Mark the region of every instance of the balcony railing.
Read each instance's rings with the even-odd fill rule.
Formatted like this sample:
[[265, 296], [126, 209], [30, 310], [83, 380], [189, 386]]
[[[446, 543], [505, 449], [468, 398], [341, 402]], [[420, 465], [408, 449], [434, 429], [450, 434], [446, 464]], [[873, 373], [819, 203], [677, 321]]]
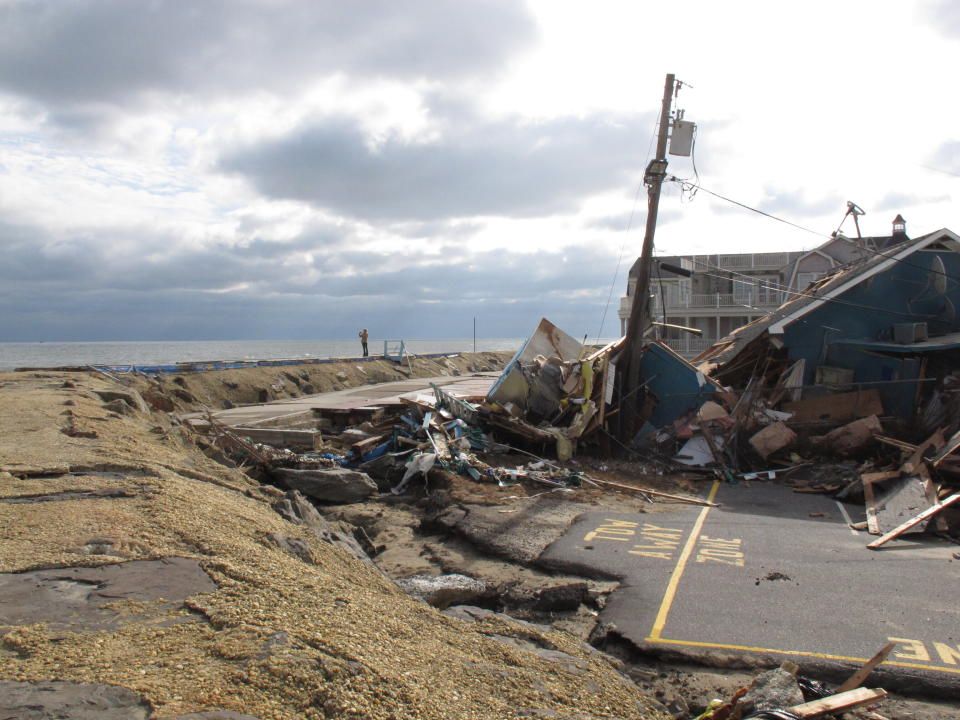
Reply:
[[[785, 298], [782, 292], [767, 289], [753, 290], [747, 292], [698, 294], [679, 292], [671, 288], [664, 293], [666, 310], [700, 309], [771, 308], [775, 308], [781, 305]], [[663, 311], [664, 301], [660, 293], [655, 292], [653, 296], [653, 307], [655, 311]], [[629, 312], [629, 298], [624, 298], [627, 302], [621, 302], [621, 308], [625, 308]]]
[[683, 357], [692, 357], [697, 355], [717, 342], [717, 338], [697, 336], [693, 335], [686, 335], [679, 338], [663, 340], [668, 346]]
[[693, 271], [703, 271], [716, 267], [740, 270], [763, 269], [779, 269], [790, 263], [790, 254], [783, 252], [778, 253], [753, 253], [710, 255], [699, 255], [693, 256]]

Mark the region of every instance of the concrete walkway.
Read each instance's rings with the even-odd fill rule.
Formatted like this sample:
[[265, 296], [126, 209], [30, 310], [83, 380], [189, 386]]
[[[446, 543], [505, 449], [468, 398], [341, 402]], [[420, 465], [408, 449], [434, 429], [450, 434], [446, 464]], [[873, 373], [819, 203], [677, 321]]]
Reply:
[[[484, 397], [501, 372], [487, 372], [456, 377], [446, 376], [413, 379], [363, 386], [337, 391], [281, 400], [263, 404], [243, 406], [212, 413], [216, 419], [231, 427], [282, 421], [283, 417], [311, 411], [344, 410], [402, 405], [404, 396], [412, 398], [421, 393], [433, 397], [432, 382], [454, 396], [463, 399]], [[205, 413], [192, 413], [182, 417], [186, 420], [206, 418]]]

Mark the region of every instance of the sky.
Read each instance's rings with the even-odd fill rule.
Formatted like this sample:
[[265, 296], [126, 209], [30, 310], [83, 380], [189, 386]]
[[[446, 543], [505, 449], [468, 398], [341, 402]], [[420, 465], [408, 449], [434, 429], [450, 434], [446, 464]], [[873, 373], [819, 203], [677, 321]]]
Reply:
[[[641, 250], [646, 205], [642, 174], [652, 153], [665, 75], [672, 72], [683, 83], [675, 105], [698, 127], [694, 158], [669, 157], [668, 174], [697, 181], [705, 189], [692, 197], [673, 181], [664, 186], [655, 243], [657, 255], [802, 250], [818, 246], [841, 224], [849, 200], [867, 212], [859, 221], [865, 235], [888, 235], [894, 215], [903, 214], [911, 237], [945, 227], [960, 231], [954, 198], [960, 193], [960, 130], [955, 75], [960, 59], [960, 5], [952, 0], [807, 2], [788, 8], [781, 3], [689, 0], [681, 5], [630, 1], [510, 0], [0, 0], [0, 293], [0, 341], [340, 339], [369, 327], [371, 338], [446, 338], [479, 337], [525, 337], [545, 316], [576, 337], [615, 337], [627, 271]], [[781, 223], [715, 197], [712, 192], [798, 225]]]

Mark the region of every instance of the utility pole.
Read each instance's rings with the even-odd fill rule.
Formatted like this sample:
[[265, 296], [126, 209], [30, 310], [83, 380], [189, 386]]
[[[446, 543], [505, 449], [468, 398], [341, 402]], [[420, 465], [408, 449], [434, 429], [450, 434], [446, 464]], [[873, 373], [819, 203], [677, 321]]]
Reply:
[[637, 412], [637, 406], [640, 384], [640, 363], [644, 349], [644, 333], [650, 324], [649, 309], [649, 281], [651, 269], [653, 243], [656, 227], [661, 187], [666, 175], [666, 151], [670, 119], [671, 106], [675, 85], [675, 74], [666, 74], [655, 157], [649, 163], [645, 172], [644, 182], [648, 187], [648, 207], [644, 237], [626, 335], [627, 368], [621, 376], [622, 397], [620, 432], [622, 442], [628, 443], [638, 430], [640, 424]]

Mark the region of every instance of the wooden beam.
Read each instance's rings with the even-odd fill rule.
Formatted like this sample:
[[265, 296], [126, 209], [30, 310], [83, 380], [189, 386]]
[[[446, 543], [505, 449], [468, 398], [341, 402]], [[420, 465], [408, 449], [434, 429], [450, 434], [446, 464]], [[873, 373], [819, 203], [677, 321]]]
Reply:
[[943, 461], [960, 447], [960, 430], [949, 439], [941, 450], [932, 460], [932, 464], [934, 468], [938, 467]]
[[876, 506], [873, 483], [864, 481], [863, 486], [865, 502], [866, 516], [868, 532], [875, 535], [881, 535], [876, 510]]
[[711, 507], [719, 507], [719, 504], [710, 502], [696, 498], [670, 494], [652, 490], [645, 488], [641, 488], [615, 482], [592, 478], [594, 482], [604, 485], [633, 491], [654, 496], [662, 497], [679, 501]]
[[875, 549], [881, 546], [887, 542], [899, 536], [918, 524], [931, 517], [953, 503], [960, 499], [960, 492], [951, 495], [947, 498], [933, 506], [927, 509], [866, 546], [870, 549]]
[[901, 470], [907, 474], [913, 474], [917, 472], [917, 468], [923, 463], [923, 457], [927, 450], [931, 448], [937, 451], [944, 447], [945, 441], [942, 428], [935, 431], [929, 438], [916, 448], [910, 457], [901, 466]]
[[358, 456], [363, 454], [377, 447], [389, 438], [389, 435], [376, 435], [352, 444], [351, 449], [354, 454]]
[[883, 700], [887, 694], [884, 689], [875, 689], [859, 688], [787, 708], [787, 709], [803, 718], [812, 718], [829, 713], [839, 714], [851, 709]]
[[893, 446], [905, 451], [913, 453], [917, 448], [917, 446], [897, 439], [878, 434], [874, 434], [874, 439], [882, 443]]
[[864, 473], [860, 475], [860, 478], [865, 485], [871, 483], [897, 478], [901, 475], [901, 470], [892, 470], [890, 471], [868, 473]]
[[886, 644], [883, 648], [854, 673], [842, 684], [836, 689], [837, 693], [845, 692], [860, 687], [877, 666], [884, 662], [890, 653], [897, 644], [894, 640]]

